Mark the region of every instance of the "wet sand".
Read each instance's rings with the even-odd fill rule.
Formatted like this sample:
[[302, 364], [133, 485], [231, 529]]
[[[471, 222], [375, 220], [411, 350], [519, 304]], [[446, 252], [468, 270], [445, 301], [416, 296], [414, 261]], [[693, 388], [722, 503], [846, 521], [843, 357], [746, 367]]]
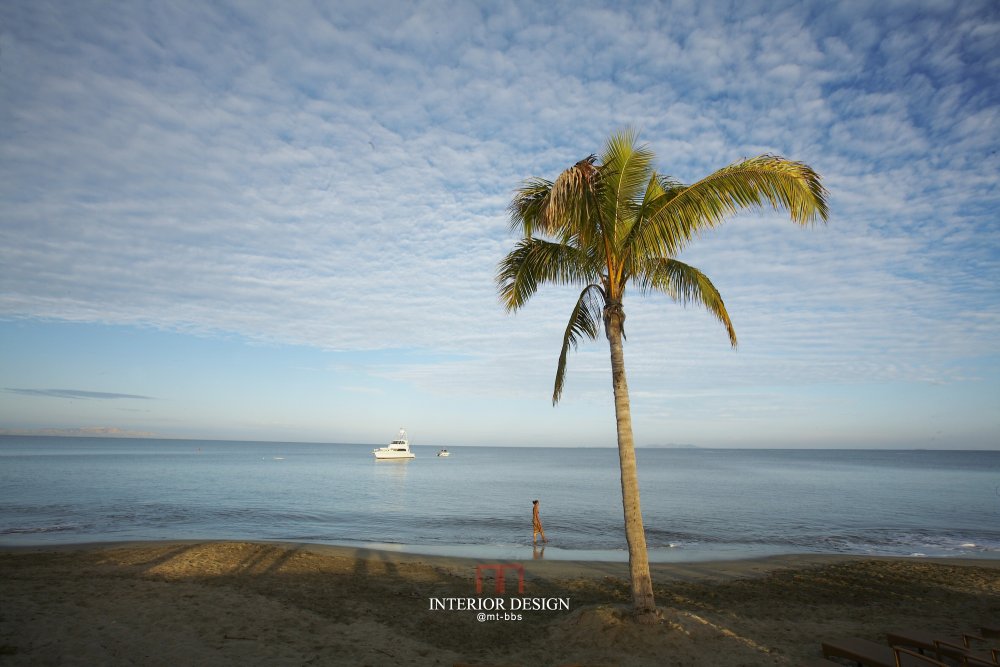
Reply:
[[653, 627], [634, 625], [628, 614], [627, 565], [607, 562], [524, 561], [525, 591], [518, 596], [516, 571], [506, 570], [506, 595], [498, 596], [492, 575], [483, 580], [485, 598], [502, 598], [507, 611], [523, 597], [554, 609], [517, 610], [518, 619], [478, 621], [478, 611], [431, 609], [434, 600], [478, 598], [475, 589], [476, 560], [299, 544], [227, 542], [151, 542], [0, 549], [0, 665], [531, 665], [796, 665], [818, 656], [821, 640], [853, 635], [881, 641], [885, 631], [907, 629], [952, 634], [1000, 619], [1000, 561], [793, 556], [726, 562], [652, 565], [654, 588], [664, 621]]

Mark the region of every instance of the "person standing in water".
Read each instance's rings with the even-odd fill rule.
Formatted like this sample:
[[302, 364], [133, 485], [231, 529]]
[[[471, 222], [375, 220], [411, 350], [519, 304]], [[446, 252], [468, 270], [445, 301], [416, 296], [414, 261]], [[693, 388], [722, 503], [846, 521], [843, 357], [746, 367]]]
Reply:
[[533, 501], [533, 544], [536, 544], [537, 537], [540, 533], [543, 543], [547, 543], [547, 539], [544, 532], [539, 514], [539, 502], [537, 499]]

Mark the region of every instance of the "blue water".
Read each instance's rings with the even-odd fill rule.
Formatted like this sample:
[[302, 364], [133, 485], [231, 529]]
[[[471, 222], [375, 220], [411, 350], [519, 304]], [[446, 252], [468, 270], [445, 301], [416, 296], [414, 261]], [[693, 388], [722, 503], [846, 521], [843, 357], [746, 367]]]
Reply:
[[[499, 558], [531, 558], [531, 501], [538, 497], [549, 543], [543, 558], [626, 560], [617, 453], [614, 449], [451, 447], [451, 458], [437, 458], [434, 448], [414, 446], [414, 461], [374, 461], [371, 446], [197, 441], [0, 437], [0, 545], [32, 545], [131, 540], [188, 539], [274, 540], [367, 546], [423, 553]], [[723, 559], [783, 553], [829, 553], [1000, 558], [1000, 452], [654, 449], [637, 451], [644, 520], [652, 561]]]

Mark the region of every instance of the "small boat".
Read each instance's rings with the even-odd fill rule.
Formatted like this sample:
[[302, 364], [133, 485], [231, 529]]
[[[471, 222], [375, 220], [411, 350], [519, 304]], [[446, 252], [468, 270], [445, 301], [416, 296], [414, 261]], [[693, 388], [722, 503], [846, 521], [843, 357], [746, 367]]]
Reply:
[[412, 459], [416, 457], [410, 450], [409, 442], [405, 430], [401, 428], [396, 438], [392, 440], [388, 446], [374, 449], [373, 454], [376, 460]]
[[440, 457], [447, 457], [450, 455], [448, 450], [446, 449], [442, 449], [437, 452], [437, 456]]

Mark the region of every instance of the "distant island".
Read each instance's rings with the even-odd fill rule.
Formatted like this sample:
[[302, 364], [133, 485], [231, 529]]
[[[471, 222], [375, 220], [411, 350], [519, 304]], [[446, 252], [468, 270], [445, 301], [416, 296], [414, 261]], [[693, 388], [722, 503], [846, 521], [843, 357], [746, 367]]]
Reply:
[[681, 444], [671, 443], [669, 444], [659, 444], [641, 445], [638, 447], [645, 448], [659, 448], [682, 449], [695, 449], [700, 447], [692, 444]]

